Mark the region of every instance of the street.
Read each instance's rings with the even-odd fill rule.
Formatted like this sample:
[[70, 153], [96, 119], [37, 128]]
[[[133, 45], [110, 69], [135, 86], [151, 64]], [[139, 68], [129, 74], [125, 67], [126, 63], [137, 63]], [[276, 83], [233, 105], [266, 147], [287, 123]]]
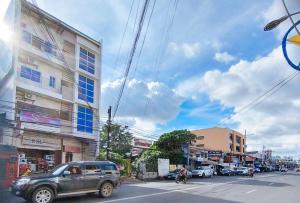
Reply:
[[[112, 202], [129, 203], [136, 203], [141, 202], [150, 203], [165, 203], [170, 202], [174, 203], [185, 202], [189, 203], [192, 202], [226, 203], [243, 202], [256, 203], [260, 202], [267, 203], [282, 203], [280, 202], [296, 203], [300, 202], [300, 196], [299, 192], [300, 184], [300, 174], [290, 172], [286, 174], [278, 173], [266, 173], [258, 174], [253, 178], [237, 176], [233, 177], [217, 177], [201, 179], [190, 179], [186, 185], [182, 184], [177, 184], [173, 181], [157, 181], [134, 184], [124, 184], [114, 191], [113, 197], [106, 199], [102, 199], [96, 195], [86, 195], [68, 198], [64, 198], [54, 201], [57, 203], [106, 203]], [[10, 203], [26, 203], [23, 199], [11, 196], [10, 194], [5, 194], [5, 198], [1, 198], [1, 202]]]

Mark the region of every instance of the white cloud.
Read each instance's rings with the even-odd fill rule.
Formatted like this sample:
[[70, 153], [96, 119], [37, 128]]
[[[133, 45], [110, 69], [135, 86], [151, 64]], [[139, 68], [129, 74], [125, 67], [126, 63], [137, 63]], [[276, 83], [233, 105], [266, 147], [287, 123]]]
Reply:
[[169, 43], [169, 48], [171, 49], [172, 53], [176, 54], [178, 53], [184, 55], [185, 58], [192, 58], [196, 56], [200, 53], [200, 43], [197, 42], [193, 43], [184, 43], [180, 44], [178, 43], [173, 42]]
[[226, 52], [217, 52], [214, 57], [215, 60], [219, 62], [228, 63], [229, 63], [235, 60], [236, 59], [235, 57], [231, 55]]
[[[281, 79], [285, 77], [293, 71], [287, 64], [282, 54], [281, 47], [277, 47], [268, 55], [253, 61], [248, 61], [242, 60], [230, 67], [228, 71], [223, 71], [215, 70], [207, 71], [204, 75], [192, 78], [183, 82], [176, 88], [176, 92], [184, 97], [191, 98], [203, 94], [207, 94], [211, 101], [216, 101], [225, 107], [234, 109], [232, 122], [239, 124], [239, 129], [242, 133], [246, 129], [256, 135], [248, 137], [250, 148], [257, 149], [263, 145], [274, 149], [275, 153], [282, 154], [287, 152], [291, 152], [300, 146], [300, 127], [299, 123], [300, 115], [300, 100], [299, 87], [300, 77], [297, 77], [277, 92], [272, 96], [265, 100], [254, 108], [246, 112], [238, 114], [234, 113], [271, 87], [278, 83]], [[291, 54], [295, 56], [298, 52], [290, 47]]]
[[[163, 124], [170, 120], [175, 118], [180, 110], [180, 106], [183, 100], [183, 98], [178, 95], [166, 85], [162, 83], [158, 82], [145, 82], [134, 79], [129, 81], [124, 91], [123, 97], [121, 101], [117, 115], [118, 120], [122, 120], [134, 126], [147, 131], [154, 131], [157, 124]], [[103, 84], [102, 89], [102, 109], [107, 109], [109, 105], [115, 105], [116, 100], [121, 84], [121, 80], [117, 80]]]

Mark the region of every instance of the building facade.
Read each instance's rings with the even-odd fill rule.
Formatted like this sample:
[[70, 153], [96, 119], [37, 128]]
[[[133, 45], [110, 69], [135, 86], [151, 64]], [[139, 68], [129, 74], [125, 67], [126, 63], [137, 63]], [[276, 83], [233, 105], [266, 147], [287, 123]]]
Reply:
[[13, 40], [0, 43], [1, 46], [8, 50], [4, 59], [5, 63], [1, 65], [5, 72], [0, 74], [0, 105], [0, 113], [5, 114], [7, 119], [14, 127], [6, 129], [2, 136], [2, 143], [16, 146], [24, 162], [30, 163], [34, 167], [38, 169], [39, 165], [53, 165], [76, 160], [92, 160], [96, 157], [99, 139], [99, 117], [101, 81], [101, 43], [91, 38], [30, 3], [24, 0], [13, 0], [7, 10], [6, 19], [13, 31]]
[[190, 132], [196, 135], [196, 141], [191, 144], [191, 149], [195, 149], [192, 155], [195, 154], [197, 161], [208, 160], [216, 161], [217, 162], [221, 161], [228, 162], [239, 162], [241, 161], [245, 151], [245, 139], [243, 134], [237, 131], [227, 128], [210, 128], [206, 129], [202, 129], [192, 131]]
[[132, 155], [132, 157], [134, 157], [138, 156], [144, 151], [149, 149], [153, 143], [153, 141], [147, 139], [141, 138], [134, 138], [133, 141]]

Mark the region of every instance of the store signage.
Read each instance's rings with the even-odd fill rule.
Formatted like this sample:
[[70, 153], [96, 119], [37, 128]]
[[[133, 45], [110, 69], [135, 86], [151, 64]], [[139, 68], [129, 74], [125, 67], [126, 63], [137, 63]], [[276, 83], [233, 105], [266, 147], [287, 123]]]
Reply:
[[208, 157], [221, 157], [222, 155], [222, 151], [208, 151]]
[[38, 124], [39, 123], [45, 124], [49, 124], [53, 126], [51, 127], [59, 127], [61, 123], [59, 118], [52, 117], [44, 114], [39, 114], [34, 112], [22, 111], [20, 113], [20, 121], [30, 122]]
[[60, 145], [54, 141], [50, 139], [35, 137], [23, 137], [22, 142], [23, 145], [39, 146], [42, 147], [49, 147], [55, 150], [60, 150]]
[[74, 146], [64, 146], [64, 152], [65, 152], [80, 153], [81, 151], [80, 147]]

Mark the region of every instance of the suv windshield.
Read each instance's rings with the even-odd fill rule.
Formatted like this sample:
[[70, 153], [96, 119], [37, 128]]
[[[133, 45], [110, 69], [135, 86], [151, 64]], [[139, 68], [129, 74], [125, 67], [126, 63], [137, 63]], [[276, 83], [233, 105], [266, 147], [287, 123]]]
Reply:
[[62, 173], [67, 167], [69, 165], [65, 164], [62, 164], [57, 166], [52, 170], [49, 172], [53, 175], [58, 175]]

